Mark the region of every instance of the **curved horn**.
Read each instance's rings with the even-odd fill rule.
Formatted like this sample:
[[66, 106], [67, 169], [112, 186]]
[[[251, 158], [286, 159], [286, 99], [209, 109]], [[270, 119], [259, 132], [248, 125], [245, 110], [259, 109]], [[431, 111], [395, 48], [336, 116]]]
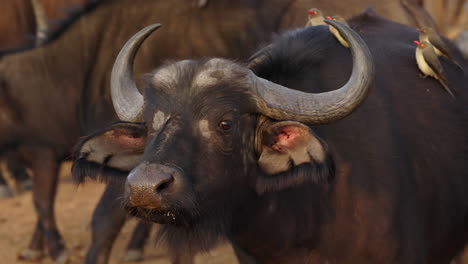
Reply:
[[141, 121], [141, 115], [144, 105], [144, 99], [138, 89], [133, 77], [133, 69], [134, 59], [137, 51], [143, 42], [150, 34], [161, 26], [160, 24], [154, 24], [144, 28], [137, 33], [129, 40], [127, 42], [118, 55], [113, 66], [111, 77], [111, 95], [114, 108], [120, 120], [131, 122], [137, 122]]
[[310, 124], [318, 124], [327, 123], [341, 119], [351, 113], [364, 100], [373, 81], [374, 73], [374, 66], [371, 54], [366, 44], [358, 34], [348, 27], [337, 21], [331, 20], [325, 20], [326, 23], [337, 29], [350, 45], [353, 61], [353, 69], [349, 80], [344, 86], [336, 90], [316, 94], [303, 92], [285, 87], [256, 76], [254, 78], [256, 95], [254, 97], [256, 101], [259, 112], [271, 118], [279, 120], [294, 120]]
[[252, 69], [250, 70], [255, 71], [257, 67], [265, 63], [268, 58], [268, 53], [271, 48], [272, 48], [273, 44], [269, 44], [258, 51], [248, 59], [248, 63], [247, 68]]

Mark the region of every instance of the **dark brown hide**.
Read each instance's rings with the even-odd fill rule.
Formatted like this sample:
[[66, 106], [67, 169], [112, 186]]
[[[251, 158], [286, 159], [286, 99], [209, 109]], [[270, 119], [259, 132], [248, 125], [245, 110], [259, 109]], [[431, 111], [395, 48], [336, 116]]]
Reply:
[[[145, 84], [146, 105], [144, 115], [149, 137], [141, 160], [130, 174], [127, 186], [142, 185], [142, 189], [159, 181], [160, 176], [151, 179], [151, 175], [162, 172], [156, 167], [160, 163], [178, 170], [173, 182], [157, 192], [144, 191], [144, 195], [156, 200], [130, 208], [134, 214], [150, 220], [173, 224], [164, 226], [161, 233], [171, 249], [207, 250], [224, 236], [246, 255], [253, 257], [258, 263], [305, 263], [316, 261], [340, 264], [351, 263], [449, 263], [468, 239], [466, 220], [468, 212], [467, 116], [468, 91], [464, 88], [468, 78], [448, 62], [443, 62], [453, 88], [459, 94], [455, 100], [445, 94], [436, 80], [419, 78], [412, 41], [419, 35], [415, 29], [391, 22], [369, 12], [348, 22], [363, 37], [370, 48], [376, 63], [376, 82], [361, 107], [348, 117], [334, 123], [311, 128], [316, 134], [307, 133], [302, 124], [284, 132], [284, 123], [274, 121], [263, 128], [258, 122], [265, 119], [252, 113], [253, 103], [247, 92], [245, 72], [238, 64], [212, 60], [186, 61], [167, 65], [148, 75]], [[348, 79], [352, 68], [349, 53], [323, 26], [289, 32], [263, 51], [266, 58], [255, 64], [255, 72], [260, 76], [294, 89], [311, 92], [330, 91], [342, 86]], [[270, 174], [259, 166], [259, 143], [274, 149], [281, 149], [276, 145], [295, 146], [289, 141], [275, 137], [278, 126], [289, 138], [295, 130], [313, 149], [309, 162], [294, 165], [294, 158], [287, 172]], [[210, 85], [197, 85], [196, 77], [215, 62], [225, 71]], [[263, 178], [276, 179], [276, 187], [258, 193], [258, 184], [269, 184]], [[307, 178], [298, 184], [287, 180], [295, 177]], [[323, 150], [327, 154], [324, 159], [316, 158]], [[105, 154], [102, 149], [96, 149], [95, 155]], [[101, 167], [101, 173], [113, 168]], [[266, 136], [266, 140], [258, 139], [258, 135]], [[313, 180], [317, 175], [328, 176]], [[126, 193], [130, 199], [134, 192]]]
[[[0, 134], [4, 135], [2, 144], [4, 148], [20, 143], [27, 157], [34, 160], [31, 164], [42, 172], [35, 175], [35, 179], [43, 184], [34, 187], [34, 198], [37, 212], [40, 216], [36, 231], [29, 249], [39, 253], [44, 246], [53, 258], [58, 258], [64, 253], [64, 245], [57, 230], [53, 215], [53, 200], [56, 184], [56, 164], [70, 152], [71, 147], [80, 136], [101, 127], [115, 119], [109, 95], [109, 76], [114, 58], [127, 39], [141, 28], [156, 21], [166, 24], [162, 33], [145, 43], [137, 59], [136, 68], [137, 75], [148, 71], [166, 60], [214, 55], [238, 59], [245, 58], [262, 42], [266, 42], [277, 28], [277, 22], [286, 5], [277, 5], [275, 10], [261, 8], [261, 2], [243, 1], [234, 3], [230, 1], [216, 1], [201, 9], [192, 5], [192, 0], [187, 0], [187, 5], [173, 3], [169, 1], [137, 0], [106, 1], [79, 17], [51, 41], [42, 47], [29, 51], [5, 56], [0, 59], [0, 76], [3, 89], [14, 106], [14, 115], [22, 117], [19, 122], [5, 122], [0, 125]], [[117, 225], [110, 225], [114, 230], [101, 226], [97, 219], [94, 223], [95, 230], [107, 230], [104, 235], [97, 235], [97, 240], [101, 239], [106, 248], [110, 249], [112, 240], [125, 218], [124, 213], [108, 213], [109, 219], [120, 217]], [[104, 210], [115, 210], [112, 206], [103, 205]], [[49, 154], [41, 156], [41, 150]], [[107, 257], [98, 257], [105, 262]], [[224, 19], [227, 17], [234, 17], [237, 19]], [[98, 214], [107, 215], [102, 210]], [[43, 236], [47, 236], [47, 240], [43, 242]], [[51, 164], [48, 168], [43, 164]], [[110, 253], [106, 249], [104, 254]], [[32, 154], [38, 155], [35, 159]]]
[[33, 42], [35, 31], [35, 19], [30, 0], [5, 0], [0, 3], [0, 8], [2, 11], [0, 18], [0, 35], [0, 49], [10, 49], [24, 44], [28, 42]]
[[[15, 114], [22, 117], [21, 122], [11, 125], [0, 123], [0, 136], [15, 130], [14, 137], [1, 137], [11, 142], [20, 143], [27, 149], [33, 147], [34, 151], [25, 152], [39, 154], [39, 159], [35, 163], [42, 172], [36, 175], [37, 180], [45, 185], [34, 189], [36, 209], [40, 217], [33, 241], [40, 241], [45, 234], [49, 239], [43, 244], [55, 259], [64, 251], [53, 215], [53, 201], [56, 183], [56, 165], [52, 164], [49, 169], [44, 168], [40, 162], [41, 157], [39, 149], [47, 153], [44, 164], [58, 162], [68, 155], [71, 147], [79, 137], [104, 126], [115, 119], [109, 95], [109, 74], [115, 57], [125, 41], [140, 29], [152, 23], [162, 23], [164, 27], [144, 44], [136, 59], [135, 76], [148, 72], [167, 59], [183, 59], [193, 57], [218, 56], [236, 59], [245, 58], [262, 43], [268, 42], [272, 33], [293, 27], [305, 25], [307, 9], [314, 6], [348, 17], [359, 12], [372, 1], [363, 1], [358, 5], [328, 1], [324, 3], [312, 0], [306, 1], [278, 0], [249, 0], [233, 1], [223, 0], [210, 2], [203, 8], [194, 7], [192, 0], [179, 3], [162, 0], [116, 0], [104, 2], [80, 16], [63, 31], [42, 47], [18, 54], [2, 57], [0, 64], [0, 76], [17, 110]], [[387, 12], [389, 17], [397, 19], [405, 16], [398, 7]], [[384, 10], [390, 0], [373, 3], [378, 10]], [[30, 248], [41, 250], [43, 242], [32, 242]], [[113, 241], [107, 235], [97, 236], [106, 241]], [[101, 208], [111, 210], [103, 201]], [[108, 228], [110, 236], [115, 237], [115, 232]]]

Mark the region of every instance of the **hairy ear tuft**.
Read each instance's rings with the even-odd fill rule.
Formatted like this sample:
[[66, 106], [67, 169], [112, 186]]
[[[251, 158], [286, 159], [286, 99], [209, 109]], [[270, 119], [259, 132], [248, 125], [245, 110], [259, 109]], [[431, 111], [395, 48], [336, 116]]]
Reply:
[[279, 190], [290, 186], [297, 185], [307, 182], [326, 182], [330, 179], [334, 172], [334, 168], [333, 161], [328, 153], [325, 143], [316, 136], [309, 127], [301, 123], [293, 121], [285, 121], [279, 122], [267, 121], [259, 128], [257, 142], [260, 142], [258, 152], [259, 156], [258, 163], [260, 169], [264, 174], [257, 180], [256, 189], [260, 194], [268, 190]]
[[85, 182], [86, 178], [89, 178], [95, 181], [108, 183], [112, 181], [120, 182], [118, 181], [124, 182], [129, 172], [103, 166], [94, 162], [90, 162], [84, 158], [80, 158], [73, 161], [72, 170], [71, 169], [73, 181], [77, 184], [81, 184]]
[[258, 164], [264, 173], [271, 175], [289, 171], [292, 167], [311, 162], [320, 163], [324, 161], [325, 157], [325, 149], [321, 142], [313, 133], [311, 129], [307, 126], [298, 122], [290, 121], [285, 121], [281, 122], [277, 122], [263, 130], [261, 134], [262, 138], [261, 140], [262, 144]]
[[127, 123], [117, 123], [105, 129], [96, 132], [82, 139], [75, 148], [73, 162], [72, 173], [74, 180], [78, 183], [82, 183], [86, 177], [93, 179], [107, 182], [111, 179], [125, 178], [129, 171], [134, 168], [139, 161], [145, 147], [146, 139], [146, 128], [143, 124]]
[[277, 191], [296, 186], [299, 186], [303, 184], [312, 183], [320, 184], [329, 183], [333, 180], [335, 173], [335, 165], [331, 156], [328, 154], [323, 163], [312, 163], [302, 164], [296, 167], [291, 168], [289, 171], [280, 173], [272, 176], [268, 175], [262, 175], [256, 179], [255, 191], [260, 195], [267, 192]]

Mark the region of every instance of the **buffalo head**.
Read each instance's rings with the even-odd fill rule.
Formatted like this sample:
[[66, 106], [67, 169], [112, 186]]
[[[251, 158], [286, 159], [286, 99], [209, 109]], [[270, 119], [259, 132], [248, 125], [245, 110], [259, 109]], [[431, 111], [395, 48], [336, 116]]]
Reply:
[[318, 183], [332, 176], [333, 165], [324, 142], [316, 136], [308, 125], [324, 124], [344, 118], [357, 108], [364, 99], [373, 79], [373, 62], [366, 44], [354, 31], [336, 21], [325, 21], [340, 31], [350, 44], [353, 60], [352, 75], [344, 86], [336, 90], [319, 94], [307, 93], [287, 88], [256, 76], [249, 68], [229, 60], [217, 59], [186, 60], [167, 64], [145, 76], [141, 94], [133, 78], [132, 66], [135, 55], [140, 45], [160, 25], [152, 25], [142, 30], [126, 43], [115, 62], [111, 79], [112, 98], [115, 110], [122, 122], [87, 137], [78, 145], [78, 156], [74, 166], [75, 176], [80, 176], [80, 166], [86, 165], [130, 174], [126, 178], [125, 204], [133, 213], [159, 223], [188, 224], [206, 217], [215, 217], [219, 212], [238, 205], [244, 198], [281, 190], [309, 182]]

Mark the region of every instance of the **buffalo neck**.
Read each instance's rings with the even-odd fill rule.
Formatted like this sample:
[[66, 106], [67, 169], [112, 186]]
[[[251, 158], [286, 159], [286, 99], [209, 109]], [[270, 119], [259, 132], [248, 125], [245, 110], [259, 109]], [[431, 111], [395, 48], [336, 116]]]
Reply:
[[[309, 254], [315, 247], [320, 237], [319, 231], [322, 224], [329, 216], [328, 208], [329, 196], [328, 185], [313, 183], [309, 183], [294, 187], [279, 191], [266, 193], [260, 196], [256, 195], [249, 199], [233, 213], [232, 228], [232, 238], [239, 247], [243, 248], [250, 255], [255, 256], [256, 259], [262, 259], [270, 263], [273, 259], [280, 260], [287, 256], [290, 258], [295, 255]], [[270, 252], [276, 252], [277, 256], [272, 256]], [[262, 245], [261, 249], [257, 245]]]

